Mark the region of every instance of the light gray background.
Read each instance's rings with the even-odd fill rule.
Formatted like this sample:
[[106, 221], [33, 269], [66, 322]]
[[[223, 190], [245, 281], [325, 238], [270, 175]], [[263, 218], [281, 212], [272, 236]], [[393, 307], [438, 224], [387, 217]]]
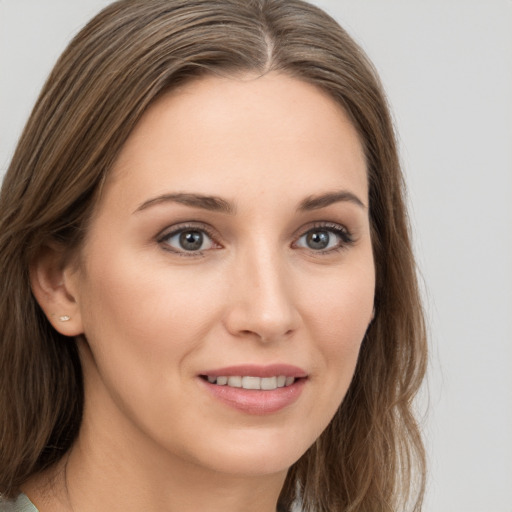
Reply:
[[[429, 455], [430, 472], [426, 512], [512, 512], [512, 0], [316, 0], [318, 4], [334, 15], [365, 48], [380, 72], [391, 102], [400, 137], [402, 158], [409, 185], [412, 221], [419, 263], [422, 273], [432, 344], [428, 387], [419, 408], [429, 407], [424, 426]], [[6, 170], [18, 136], [47, 74], [69, 39], [108, 0], [0, 0], [0, 175]]]

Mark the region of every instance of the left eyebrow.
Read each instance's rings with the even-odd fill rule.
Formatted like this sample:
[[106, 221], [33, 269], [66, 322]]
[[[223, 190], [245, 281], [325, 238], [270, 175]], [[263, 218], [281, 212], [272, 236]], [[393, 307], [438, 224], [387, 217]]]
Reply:
[[301, 202], [298, 208], [299, 211], [309, 211], [324, 208], [338, 202], [350, 202], [364, 209], [368, 208], [354, 193], [344, 190], [340, 191], [328, 192], [324, 194], [308, 197]]

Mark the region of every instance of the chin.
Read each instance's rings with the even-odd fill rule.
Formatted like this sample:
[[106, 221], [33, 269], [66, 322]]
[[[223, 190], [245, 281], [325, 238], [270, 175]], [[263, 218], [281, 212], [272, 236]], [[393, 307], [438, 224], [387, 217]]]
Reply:
[[291, 436], [289, 431], [275, 435], [263, 435], [259, 432], [252, 431], [246, 433], [238, 432], [234, 435], [227, 435], [224, 443], [216, 444], [214, 448], [211, 446], [202, 451], [200, 458], [203, 462], [202, 465], [206, 465], [217, 472], [242, 476], [261, 476], [282, 473], [286, 473], [293, 464], [298, 461], [316, 439], [306, 435], [301, 439], [295, 434]]

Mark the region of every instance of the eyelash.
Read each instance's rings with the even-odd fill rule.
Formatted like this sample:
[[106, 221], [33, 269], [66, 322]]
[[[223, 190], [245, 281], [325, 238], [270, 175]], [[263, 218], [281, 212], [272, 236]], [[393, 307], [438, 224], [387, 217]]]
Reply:
[[[345, 250], [354, 244], [354, 238], [347, 228], [339, 224], [328, 222], [316, 222], [304, 232], [300, 236], [297, 241], [311, 233], [323, 231], [338, 236], [339, 241], [335, 247], [329, 248], [322, 250], [317, 250], [309, 249], [312, 254], [317, 255], [323, 255], [330, 254]], [[294, 245], [298, 244], [294, 241]]]
[[156, 239], [158, 243], [163, 246], [163, 249], [179, 256], [186, 257], [195, 257], [204, 255], [204, 251], [189, 251], [172, 248], [166, 241], [175, 236], [188, 232], [197, 232], [206, 234], [207, 236], [217, 248], [223, 248], [216, 240], [217, 237], [215, 233], [208, 225], [201, 223], [192, 223], [190, 224], [184, 224], [176, 226], [173, 226], [172, 230], [166, 231]]
[[[194, 257], [203, 256], [205, 251], [211, 250], [210, 248], [205, 250], [189, 251], [181, 249], [172, 248], [168, 242], [169, 239], [186, 232], [196, 232], [206, 234], [216, 248], [223, 248], [216, 240], [217, 235], [208, 225], [201, 223], [188, 223], [172, 227], [171, 231], [166, 231], [157, 237], [157, 241], [165, 250], [182, 257]], [[301, 231], [301, 234], [291, 246], [297, 247], [298, 242], [304, 237], [311, 233], [323, 231], [335, 235], [339, 241], [335, 247], [316, 250], [305, 247], [304, 249], [308, 250], [315, 255], [319, 255], [330, 254], [344, 250], [354, 244], [354, 240], [352, 234], [343, 226], [335, 223], [327, 222], [317, 222], [310, 227], [305, 231]]]

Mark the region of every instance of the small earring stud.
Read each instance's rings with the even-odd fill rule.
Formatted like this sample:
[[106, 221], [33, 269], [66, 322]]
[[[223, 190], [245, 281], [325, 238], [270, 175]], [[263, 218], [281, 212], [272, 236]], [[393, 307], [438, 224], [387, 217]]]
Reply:
[[67, 315], [63, 315], [59, 317], [59, 321], [64, 322], [70, 321], [71, 317]]

